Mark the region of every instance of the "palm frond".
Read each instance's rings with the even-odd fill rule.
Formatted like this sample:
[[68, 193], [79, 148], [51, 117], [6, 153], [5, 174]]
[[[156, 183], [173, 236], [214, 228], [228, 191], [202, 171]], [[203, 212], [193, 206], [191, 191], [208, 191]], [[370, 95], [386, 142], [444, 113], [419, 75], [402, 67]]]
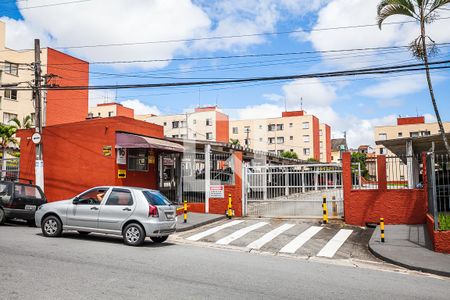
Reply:
[[22, 125], [21, 124], [20, 120], [16, 117], [12, 119], [8, 122], [11, 122], [15, 124], [12, 126], [16, 126], [17, 128], [21, 128]]
[[382, 0], [379, 4], [377, 10], [377, 20], [379, 28], [381, 29], [382, 24], [388, 17], [396, 15], [403, 15], [411, 17], [417, 20], [419, 19], [417, 16], [414, 5], [410, 0]]
[[434, 12], [437, 9], [441, 8], [446, 5], [450, 3], [450, 0], [434, 0], [434, 1], [431, 5], [428, 12], [427, 12], [426, 16], [428, 16]]

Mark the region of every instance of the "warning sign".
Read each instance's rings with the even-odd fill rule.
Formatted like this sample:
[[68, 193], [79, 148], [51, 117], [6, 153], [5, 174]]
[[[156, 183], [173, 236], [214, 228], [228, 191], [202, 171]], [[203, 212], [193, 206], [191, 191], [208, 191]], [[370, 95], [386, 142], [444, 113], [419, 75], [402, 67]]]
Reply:
[[224, 198], [224, 185], [211, 185], [210, 188], [210, 195], [209, 193], [210, 198]]
[[126, 170], [124, 169], [118, 169], [118, 178], [119, 178], [123, 179], [126, 178]]

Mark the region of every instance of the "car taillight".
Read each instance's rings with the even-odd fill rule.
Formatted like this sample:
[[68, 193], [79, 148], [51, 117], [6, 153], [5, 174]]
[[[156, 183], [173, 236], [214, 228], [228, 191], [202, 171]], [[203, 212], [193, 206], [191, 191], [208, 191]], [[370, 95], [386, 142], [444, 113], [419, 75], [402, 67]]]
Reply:
[[150, 205], [149, 206], [149, 217], [156, 217], [160, 216], [158, 214], [158, 210], [156, 206]]

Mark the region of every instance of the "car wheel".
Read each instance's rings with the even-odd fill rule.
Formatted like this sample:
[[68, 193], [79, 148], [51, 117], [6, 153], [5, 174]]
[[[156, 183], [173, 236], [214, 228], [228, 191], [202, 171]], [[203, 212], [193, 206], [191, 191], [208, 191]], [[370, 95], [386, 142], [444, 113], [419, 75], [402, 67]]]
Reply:
[[81, 235], [86, 235], [90, 234], [90, 232], [84, 231], [79, 231], [77, 232]]
[[60, 219], [55, 216], [50, 216], [46, 218], [45, 218], [41, 225], [43, 235], [47, 237], [56, 237], [61, 236], [62, 230], [62, 225]]
[[136, 223], [132, 223], [127, 225], [123, 231], [123, 235], [124, 243], [131, 246], [139, 246], [143, 244], [145, 238], [145, 234], [144, 230], [141, 225], [140, 225]]
[[161, 243], [165, 242], [168, 238], [168, 236], [162, 236], [158, 237], [150, 237], [151, 240], [155, 243]]
[[5, 213], [4, 212], [2, 208], [0, 208], [0, 225], [4, 224], [4, 223], [6, 219]]
[[35, 220], [36, 219], [30, 219], [32, 220], [27, 220], [27, 222], [28, 226], [32, 227], [36, 227]]

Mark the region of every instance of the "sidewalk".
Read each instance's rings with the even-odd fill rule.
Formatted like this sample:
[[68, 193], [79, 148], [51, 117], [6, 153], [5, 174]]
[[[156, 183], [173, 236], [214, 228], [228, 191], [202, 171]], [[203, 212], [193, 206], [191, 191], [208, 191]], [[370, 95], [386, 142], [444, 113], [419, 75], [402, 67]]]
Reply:
[[188, 212], [187, 223], [183, 223], [183, 214], [179, 215], [178, 217], [177, 228], [177, 232], [181, 232], [190, 230], [201, 226], [225, 219], [226, 217], [225, 215], [213, 214], [198, 213], [192, 212]]
[[385, 225], [385, 243], [380, 243], [380, 230], [378, 225], [369, 242], [369, 250], [376, 256], [381, 259], [394, 264], [402, 266], [406, 268], [444, 276], [450, 277], [450, 255], [435, 252], [431, 250], [431, 243], [428, 238], [425, 225]]

